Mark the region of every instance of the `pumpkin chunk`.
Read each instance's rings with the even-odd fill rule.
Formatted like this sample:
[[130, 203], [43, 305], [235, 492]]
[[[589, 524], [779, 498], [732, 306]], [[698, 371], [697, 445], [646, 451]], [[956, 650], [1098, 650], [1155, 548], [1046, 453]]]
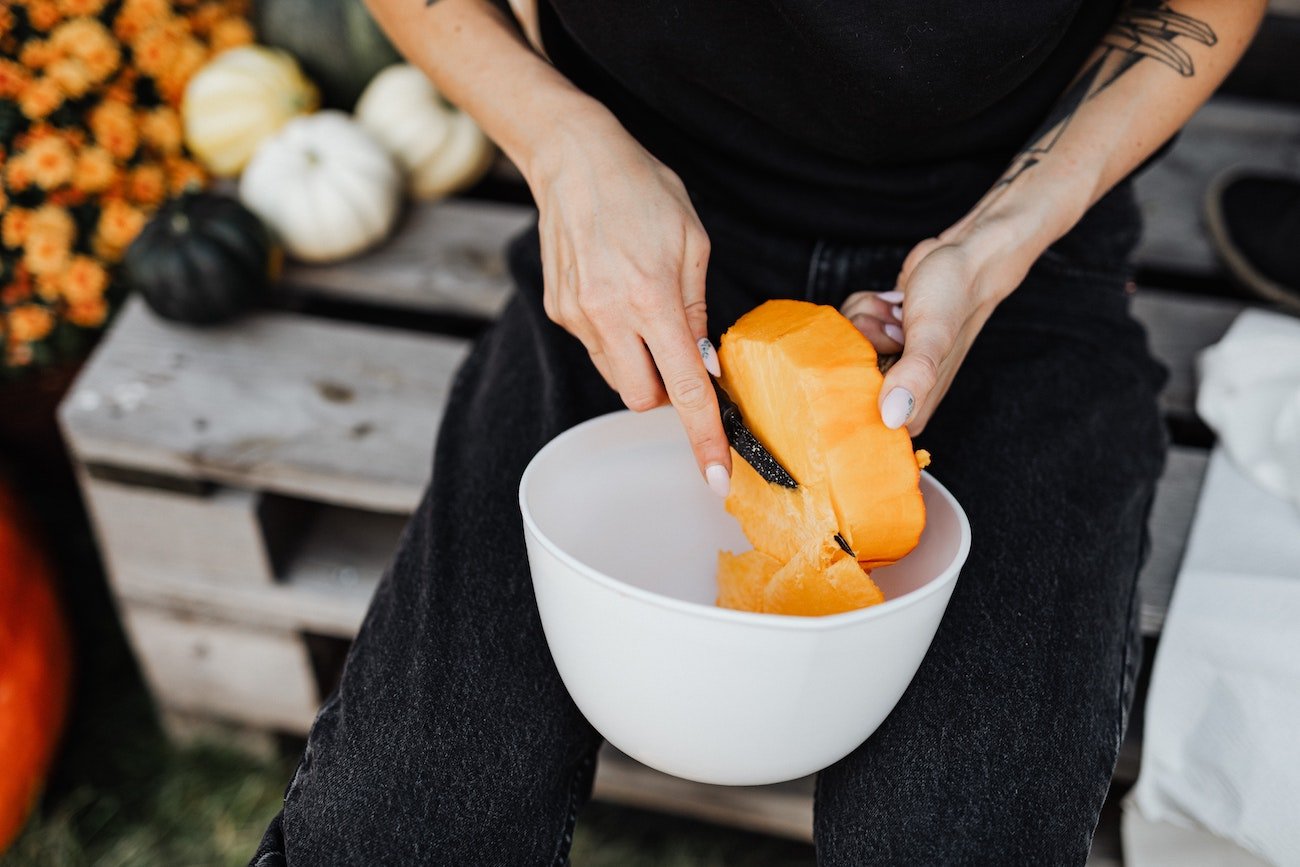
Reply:
[[[723, 337], [719, 353], [724, 385], [753, 433], [791, 473], [800, 485], [794, 490], [767, 483], [733, 451], [733, 477], [726, 507], [737, 519], [756, 552], [719, 556], [719, 605], [773, 613], [817, 615], [851, 610], [880, 602], [884, 597], [869, 577], [869, 570], [898, 561], [917, 545], [926, 517], [919, 487], [920, 466], [930, 455], [913, 452], [907, 430], [885, 428], [876, 405], [883, 380], [872, 344], [834, 308], [790, 300], [769, 301], [742, 317]], [[857, 555], [856, 562], [833, 539], [840, 532]]]

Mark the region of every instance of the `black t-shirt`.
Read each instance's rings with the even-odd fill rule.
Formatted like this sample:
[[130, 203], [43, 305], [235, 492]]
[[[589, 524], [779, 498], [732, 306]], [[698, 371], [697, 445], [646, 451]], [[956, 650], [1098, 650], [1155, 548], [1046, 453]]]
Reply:
[[643, 145], [678, 173], [696, 198], [800, 236], [907, 243], [938, 233], [960, 217], [992, 185], [1047, 114], [1116, 16], [1120, 0], [1045, 0], [876, 0], [539, 0], [543, 43], [554, 64], [581, 88], [606, 104]]

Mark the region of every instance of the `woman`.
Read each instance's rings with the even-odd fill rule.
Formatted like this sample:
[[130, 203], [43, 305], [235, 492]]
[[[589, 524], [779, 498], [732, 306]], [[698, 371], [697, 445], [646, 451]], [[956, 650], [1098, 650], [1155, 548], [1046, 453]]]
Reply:
[[676, 406], [707, 485], [725, 495], [731, 463], [708, 380], [712, 338], [762, 299], [787, 295], [840, 306], [882, 353], [901, 353], [882, 389], [881, 415], [935, 455], [935, 473], [968, 509], [976, 545], [922, 669], [891, 716], [868, 742], [818, 777], [815, 829], [820, 864], [1083, 863], [1122, 740], [1137, 662], [1134, 582], [1145, 548], [1143, 527], [1166, 443], [1154, 400], [1164, 378], [1126, 309], [1127, 260], [1139, 228], [1127, 177], [1182, 125], [1238, 59], [1263, 14], [1264, 0], [976, 3], [771, 0], [749, 3], [541, 0], [539, 55], [505, 11], [481, 0], [370, 0], [371, 9], [402, 51], [481, 124], [521, 169], [540, 207], [539, 231], [515, 239], [509, 256], [518, 294], [460, 371], [436, 446], [433, 483], [406, 530], [349, 658], [341, 686], [320, 711], [300, 765], [253, 864], [564, 864], [600, 739], [566, 695], [545, 645], [531, 588], [514, 494], [525, 463], [548, 439], [583, 419], [621, 407]]

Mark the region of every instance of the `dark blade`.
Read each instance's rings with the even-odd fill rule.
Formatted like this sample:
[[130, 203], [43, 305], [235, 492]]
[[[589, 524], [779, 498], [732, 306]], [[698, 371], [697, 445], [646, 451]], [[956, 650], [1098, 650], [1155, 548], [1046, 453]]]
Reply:
[[788, 488], [797, 488], [798, 484], [792, 476], [758, 440], [745, 424], [738, 408], [716, 381], [712, 383], [718, 400], [723, 426], [730, 444], [751, 467], [766, 481]]

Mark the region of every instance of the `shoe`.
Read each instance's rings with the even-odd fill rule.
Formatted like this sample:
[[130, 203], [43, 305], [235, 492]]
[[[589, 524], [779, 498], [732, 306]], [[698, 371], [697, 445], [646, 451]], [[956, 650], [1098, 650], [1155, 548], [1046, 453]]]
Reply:
[[1294, 312], [1300, 313], [1300, 178], [1239, 168], [1226, 170], [1213, 180], [1206, 197], [1206, 216], [1212, 242], [1220, 258], [1237, 281], [1259, 297], [1278, 303]]

